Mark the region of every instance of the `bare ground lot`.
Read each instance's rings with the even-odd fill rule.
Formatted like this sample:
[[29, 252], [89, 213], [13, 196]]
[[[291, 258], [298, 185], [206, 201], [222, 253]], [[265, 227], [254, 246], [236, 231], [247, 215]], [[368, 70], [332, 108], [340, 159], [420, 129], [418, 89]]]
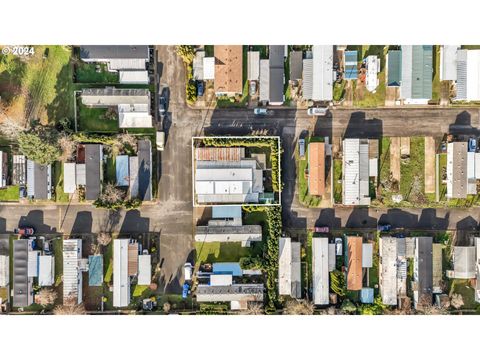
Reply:
[[401, 142], [401, 138], [399, 137], [393, 137], [391, 138], [390, 149], [390, 171], [392, 175], [393, 179], [398, 180], [396, 181], [400, 182], [400, 164]]
[[425, 193], [435, 193], [435, 139], [432, 137], [425, 137]]

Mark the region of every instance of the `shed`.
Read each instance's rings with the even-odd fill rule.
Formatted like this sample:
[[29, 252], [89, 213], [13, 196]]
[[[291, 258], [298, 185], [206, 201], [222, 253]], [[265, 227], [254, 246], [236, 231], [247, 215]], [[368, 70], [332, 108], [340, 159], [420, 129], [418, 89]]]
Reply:
[[348, 80], [356, 80], [358, 77], [358, 52], [355, 50], [351, 51], [345, 51], [344, 56], [345, 57], [344, 61], [345, 65], [344, 74], [344, 78]]
[[301, 51], [291, 51], [289, 55], [290, 55], [289, 61], [290, 79], [294, 81], [302, 79], [303, 63], [303, 52]]
[[150, 285], [152, 281], [151, 266], [151, 255], [149, 254], [143, 254], [138, 256], [138, 282], [137, 280], [138, 285]]
[[129, 156], [127, 155], [119, 155], [115, 157], [116, 175], [116, 186], [124, 187], [128, 187], [129, 185]]
[[260, 52], [258, 51], [250, 51], [248, 52], [247, 53], [247, 79], [251, 81], [258, 81], [259, 79], [260, 57]]
[[204, 57], [203, 60], [203, 80], [214, 80], [215, 78], [215, 58], [213, 57]]
[[103, 282], [103, 256], [99, 255], [91, 255], [88, 257], [89, 269], [89, 286], [102, 286]]
[[402, 75], [402, 54], [401, 50], [390, 50], [388, 53], [388, 59], [387, 57], [388, 65], [388, 77], [387, 86], [400, 86]]
[[139, 84], [148, 85], [149, 81], [149, 78], [148, 71], [144, 70], [130, 70], [126, 71], [119, 71], [119, 83], [122, 84]]
[[38, 286], [52, 286], [54, 283], [55, 267], [54, 257], [50, 255], [39, 255], [39, 271]]
[[372, 304], [374, 301], [374, 289], [372, 288], [362, 288], [360, 294], [360, 299], [361, 303], [368, 304]]
[[64, 192], [68, 194], [72, 194], [75, 192], [76, 188], [76, 164], [74, 163], [64, 163], [63, 166], [64, 167], [63, 172], [63, 178]]
[[240, 263], [232, 262], [224, 262], [220, 263], [213, 263], [212, 265], [213, 273], [216, 274], [230, 274], [233, 276], [242, 276], [243, 272], [239, 264]]
[[362, 246], [362, 268], [371, 268], [373, 265], [373, 244], [371, 243], [363, 243]]

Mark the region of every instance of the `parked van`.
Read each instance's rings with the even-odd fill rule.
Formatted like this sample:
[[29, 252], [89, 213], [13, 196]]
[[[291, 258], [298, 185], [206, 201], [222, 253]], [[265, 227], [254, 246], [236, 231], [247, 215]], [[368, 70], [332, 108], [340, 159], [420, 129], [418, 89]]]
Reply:
[[164, 150], [165, 134], [164, 132], [157, 131], [156, 134], [156, 140], [157, 150], [162, 151]]

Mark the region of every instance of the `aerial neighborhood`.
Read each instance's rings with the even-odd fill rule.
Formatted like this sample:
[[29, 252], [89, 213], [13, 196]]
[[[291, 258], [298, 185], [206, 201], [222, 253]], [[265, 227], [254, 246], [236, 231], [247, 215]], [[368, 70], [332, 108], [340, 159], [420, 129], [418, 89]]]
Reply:
[[237, 45], [90, 45], [60, 46], [0, 45], [0, 314], [218, 314], [351, 315], [480, 314], [480, 45]]

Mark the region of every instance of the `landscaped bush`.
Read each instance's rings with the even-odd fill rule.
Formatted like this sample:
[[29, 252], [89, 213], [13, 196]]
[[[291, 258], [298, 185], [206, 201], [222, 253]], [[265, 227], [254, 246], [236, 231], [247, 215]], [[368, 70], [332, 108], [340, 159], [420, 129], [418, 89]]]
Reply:
[[346, 295], [346, 287], [344, 274], [341, 271], [335, 270], [330, 273], [330, 282], [332, 291], [338, 295], [342, 297]]
[[272, 187], [275, 192], [279, 192], [281, 188], [281, 184], [279, 176], [279, 169], [280, 147], [277, 138], [268, 137], [270, 138], [238, 138], [227, 137], [223, 138], [204, 138], [203, 142], [205, 146], [224, 147], [270, 147], [270, 156], [272, 171]]
[[263, 260], [261, 257], [257, 256], [254, 257], [250, 256], [248, 257], [244, 257], [240, 258], [239, 263], [239, 264], [242, 269], [250, 270], [255, 269], [255, 270], [264, 268], [263, 267]]

